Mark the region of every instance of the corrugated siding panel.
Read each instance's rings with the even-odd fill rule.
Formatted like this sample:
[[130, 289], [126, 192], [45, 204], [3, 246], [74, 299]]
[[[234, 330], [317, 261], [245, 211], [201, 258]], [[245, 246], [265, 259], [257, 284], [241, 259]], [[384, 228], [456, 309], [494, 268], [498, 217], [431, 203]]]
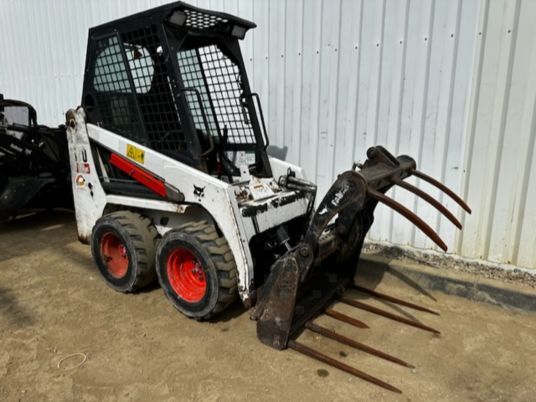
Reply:
[[[424, 170], [440, 177], [455, 189], [461, 190], [463, 167], [463, 138], [475, 43], [478, 4], [474, 2], [420, 1], [356, 1], [352, 0], [295, 2], [281, 1], [254, 2], [254, 19], [259, 26], [252, 38], [252, 47], [263, 56], [253, 60], [254, 85], [263, 98], [273, 144], [287, 149], [287, 160], [304, 166], [309, 176], [319, 184], [320, 193], [326, 192], [337, 173], [349, 168], [354, 161], [362, 161], [369, 146], [380, 143], [397, 152], [414, 155]], [[375, 224], [370, 235], [372, 239], [428, 247], [433, 246], [419, 231], [389, 209], [379, 206]], [[436, 227], [451, 245], [455, 242], [455, 231], [441, 220], [435, 210], [402, 191], [397, 191], [395, 197], [416, 210]], [[456, 210], [450, 199], [444, 199], [446, 204]]]
[[[252, 86], [261, 95], [272, 143], [286, 151], [287, 160], [304, 166], [309, 177], [317, 182], [324, 193], [337, 174], [349, 168], [354, 161], [362, 161], [369, 146], [379, 143], [396, 153], [406, 153], [414, 156], [423, 170], [439, 178], [455, 190], [464, 193], [476, 212], [465, 218], [465, 230], [461, 236], [430, 207], [402, 190], [392, 191], [394, 197], [423, 216], [463, 256], [536, 268], [536, 166], [533, 162], [536, 119], [536, 25], [536, 1], [365, 0], [208, 0], [190, 2], [202, 7], [226, 11], [257, 22], [258, 27], [241, 43]], [[88, 27], [163, 3], [156, 0], [31, 1], [0, 0], [2, 8], [0, 16], [0, 90], [8, 96], [26, 100], [35, 105], [42, 123], [59, 124], [66, 109], [79, 104]], [[433, 246], [417, 229], [390, 210], [380, 206], [370, 235], [372, 239], [428, 248]], [[419, 183], [453, 210], [460, 212], [453, 202], [425, 184]]]
[[536, 34], [536, 1], [490, 1], [484, 2], [480, 19], [479, 38], [477, 49], [478, 61], [475, 68], [468, 132], [465, 191], [478, 213], [466, 219], [466, 227], [460, 239], [459, 252], [464, 255], [472, 255], [482, 259], [532, 268], [536, 267], [536, 215], [534, 147], [536, 132], [536, 45], [534, 41]]

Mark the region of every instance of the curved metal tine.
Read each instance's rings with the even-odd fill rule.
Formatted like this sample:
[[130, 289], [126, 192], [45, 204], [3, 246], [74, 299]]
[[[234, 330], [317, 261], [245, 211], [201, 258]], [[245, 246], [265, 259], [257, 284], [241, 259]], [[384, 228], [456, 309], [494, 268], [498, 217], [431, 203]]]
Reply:
[[382, 193], [375, 190], [369, 188], [367, 191], [368, 195], [398, 212], [409, 220], [425, 233], [429, 238], [433, 241], [442, 249], [446, 252], [448, 248], [447, 246], [439, 236], [433, 229], [414, 213], [396, 201], [388, 197]]
[[462, 230], [462, 226], [458, 219], [445, 207], [438, 201], [427, 193], [420, 189], [398, 178], [392, 178], [391, 182], [407, 190], [420, 197], [436, 208], [439, 211], [457, 227]]
[[464, 200], [459, 197], [459, 196], [446, 186], [432, 177], [416, 169], [412, 170], [412, 174], [438, 188], [442, 191], [448, 195], [466, 211], [471, 215], [471, 209]]

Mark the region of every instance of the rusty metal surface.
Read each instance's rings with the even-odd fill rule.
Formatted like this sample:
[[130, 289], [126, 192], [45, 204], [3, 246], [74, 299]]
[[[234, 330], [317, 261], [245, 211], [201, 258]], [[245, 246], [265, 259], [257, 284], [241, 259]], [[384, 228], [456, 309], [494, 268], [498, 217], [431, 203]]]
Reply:
[[438, 335], [442, 333], [435, 329], [423, 324], [419, 322], [408, 319], [378, 308], [343, 296], [339, 299], [342, 303], [364, 310], [390, 319], [396, 321], [430, 332]]
[[448, 195], [457, 203], [468, 213], [471, 214], [472, 211], [465, 201], [445, 185], [428, 175], [416, 169], [414, 169], [411, 173], [417, 177], [418, 177], [432, 185], [438, 188], [446, 194]]
[[[339, 333], [331, 329], [318, 324], [311, 319], [303, 324], [305, 329], [329, 339], [382, 359], [399, 365], [405, 367], [413, 369], [415, 366], [399, 358]], [[350, 366], [327, 355], [316, 349], [301, 343], [293, 336], [288, 343], [288, 347], [317, 360], [379, 386], [385, 389], [402, 394], [401, 390], [354, 367]], [[348, 298], [343, 295], [338, 299], [343, 303], [391, 319], [398, 322], [431, 332], [437, 335], [440, 332], [417, 321], [413, 321], [372, 306]], [[379, 299], [388, 301], [424, 312], [439, 315], [439, 313], [426, 307], [420, 306], [390, 295], [365, 288], [352, 284], [350, 287]], [[352, 322], [353, 318], [338, 312], [329, 307], [324, 310], [324, 314], [339, 319], [339, 315], [343, 317], [342, 322], [347, 322], [359, 328], [364, 328], [362, 322], [358, 320], [358, 325]]]
[[390, 391], [401, 394], [401, 390], [381, 380], [355, 368], [315, 350], [305, 345], [294, 340], [290, 340], [288, 346], [292, 349], [298, 352], [320, 361], [369, 382], [379, 386]]
[[402, 366], [410, 368], [414, 368], [414, 366], [400, 359], [379, 350], [347, 337], [327, 328], [320, 326], [310, 321], [305, 324], [305, 328], [310, 330], [316, 333], [336, 341], [343, 344], [354, 348], [375, 356]]
[[252, 319], [257, 319], [257, 336], [260, 341], [267, 345], [277, 349], [282, 349], [286, 348], [290, 333], [295, 311], [295, 305], [297, 297], [299, 270], [298, 262], [292, 253], [283, 259], [278, 260], [272, 269], [272, 273], [268, 279], [267, 286], [262, 290], [268, 294], [262, 294], [258, 303], [252, 315]]
[[367, 329], [370, 328], [367, 324], [361, 321], [342, 313], [337, 311], [332, 308], [327, 308], [324, 310], [324, 314], [333, 318], [351, 325], [355, 327], [363, 329]]
[[375, 297], [379, 299], [385, 300], [390, 302], [408, 307], [416, 310], [425, 312], [436, 315], [440, 315], [440, 313], [427, 307], [422, 306], [388, 295], [369, 289], [353, 284], [351, 287], [361, 292]]
[[380, 192], [370, 188], [367, 190], [367, 194], [371, 197], [384, 204], [388, 206], [405, 217], [418, 227], [421, 230], [433, 241], [442, 249], [446, 252], [448, 248], [444, 242], [434, 230], [418, 216], [410, 210], [402, 205], [391, 198]]
[[462, 229], [462, 225], [456, 217], [445, 207], [435, 199], [427, 193], [416, 187], [402, 180], [397, 179], [393, 179], [393, 183], [407, 190], [420, 197], [426, 201], [433, 206], [452, 222], [457, 228]]

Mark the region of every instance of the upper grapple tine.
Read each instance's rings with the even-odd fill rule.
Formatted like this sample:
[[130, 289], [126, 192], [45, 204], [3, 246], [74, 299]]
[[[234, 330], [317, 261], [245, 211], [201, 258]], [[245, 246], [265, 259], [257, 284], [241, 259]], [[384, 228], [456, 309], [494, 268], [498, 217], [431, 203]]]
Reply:
[[373, 189], [369, 188], [367, 191], [367, 194], [378, 201], [381, 202], [390, 207], [404, 216], [418, 227], [433, 241], [442, 249], [446, 252], [448, 250], [447, 246], [439, 236], [433, 229], [414, 213], [402, 205], [391, 198], [388, 197], [384, 194]]
[[416, 169], [412, 170], [412, 174], [429, 183], [435, 186], [448, 195], [466, 211], [471, 214], [471, 209], [464, 200], [459, 197], [459, 196], [446, 186], [432, 177]]
[[458, 219], [445, 207], [435, 199], [427, 193], [420, 189], [398, 178], [392, 178], [391, 181], [395, 184], [411, 192], [420, 197], [436, 208], [439, 211], [457, 227], [462, 230], [462, 226]]

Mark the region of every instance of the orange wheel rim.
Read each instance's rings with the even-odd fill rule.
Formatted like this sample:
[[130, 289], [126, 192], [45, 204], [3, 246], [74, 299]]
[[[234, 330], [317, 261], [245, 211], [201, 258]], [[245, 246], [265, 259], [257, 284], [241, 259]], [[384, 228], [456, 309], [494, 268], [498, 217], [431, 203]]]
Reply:
[[167, 274], [169, 282], [174, 292], [182, 299], [190, 303], [195, 303], [200, 301], [205, 296], [207, 286], [205, 273], [197, 257], [189, 250], [182, 247], [173, 250], [170, 254], [167, 261]]
[[100, 243], [100, 252], [103, 260], [110, 275], [117, 279], [123, 278], [127, 273], [129, 265], [129, 261], [127, 248], [118, 236], [112, 232], [107, 232], [102, 237]]

